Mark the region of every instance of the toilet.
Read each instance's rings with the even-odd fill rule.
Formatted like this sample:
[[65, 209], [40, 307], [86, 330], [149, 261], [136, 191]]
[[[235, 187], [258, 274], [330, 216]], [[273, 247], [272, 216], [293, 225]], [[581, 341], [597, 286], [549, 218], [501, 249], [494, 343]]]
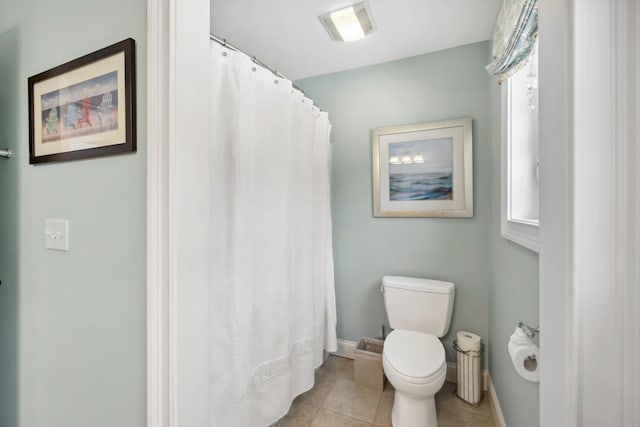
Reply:
[[444, 384], [447, 367], [444, 348], [439, 338], [444, 336], [448, 331], [451, 318], [455, 293], [454, 283], [427, 279], [396, 276], [384, 276], [382, 282], [383, 297], [389, 325], [393, 330], [386, 338], [383, 350], [383, 370], [388, 380], [395, 389], [394, 402], [392, 410], [392, 427], [437, 427], [437, 417], [434, 397]]

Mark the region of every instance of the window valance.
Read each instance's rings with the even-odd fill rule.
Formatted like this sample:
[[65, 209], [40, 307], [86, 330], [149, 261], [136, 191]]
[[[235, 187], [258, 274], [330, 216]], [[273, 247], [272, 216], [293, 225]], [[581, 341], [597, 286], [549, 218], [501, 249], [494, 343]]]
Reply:
[[492, 62], [486, 68], [489, 74], [498, 76], [499, 83], [509, 78], [524, 66], [535, 45], [538, 31], [538, 19], [537, 0], [503, 0], [496, 22], [493, 34]]

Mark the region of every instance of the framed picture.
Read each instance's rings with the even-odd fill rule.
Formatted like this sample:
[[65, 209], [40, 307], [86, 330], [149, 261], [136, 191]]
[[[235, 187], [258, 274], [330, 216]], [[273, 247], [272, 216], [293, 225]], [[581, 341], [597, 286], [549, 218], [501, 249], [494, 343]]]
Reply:
[[81, 159], [136, 151], [135, 42], [132, 38], [120, 42], [28, 78], [29, 106], [29, 132], [30, 164]]
[[472, 119], [465, 119], [372, 129], [373, 187], [373, 217], [473, 217]]

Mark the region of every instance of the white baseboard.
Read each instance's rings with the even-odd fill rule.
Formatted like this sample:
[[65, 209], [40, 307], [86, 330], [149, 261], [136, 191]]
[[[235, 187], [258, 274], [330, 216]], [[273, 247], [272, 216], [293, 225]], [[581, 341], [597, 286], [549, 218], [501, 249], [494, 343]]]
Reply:
[[493, 385], [490, 375], [486, 376], [488, 378], [489, 394], [491, 405], [492, 410], [497, 427], [506, 427], [506, 423], [504, 419], [494, 386]]
[[[486, 369], [482, 371], [483, 383], [483, 389], [485, 392], [485, 397], [489, 399], [492, 411], [497, 427], [507, 427], [501, 409], [494, 386], [489, 373]], [[457, 383], [456, 367], [456, 363], [448, 362], [447, 367], [446, 381], [448, 382]]]
[[351, 359], [354, 359], [354, 354], [357, 344], [356, 342], [341, 339], [337, 339], [337, 351], [331, 353], [334, 355]]

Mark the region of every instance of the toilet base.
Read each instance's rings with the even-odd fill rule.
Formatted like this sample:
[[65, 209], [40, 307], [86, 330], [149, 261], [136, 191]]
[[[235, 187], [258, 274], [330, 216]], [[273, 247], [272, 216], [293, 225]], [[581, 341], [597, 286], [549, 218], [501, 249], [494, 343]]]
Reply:
[[411, 395], [396, 390], [394, 396], [394, 403], [392, 409], [392, 423], [393, 427], [437, 427], [437, 416], [434, 396], [422, 397], [418, 399]]

